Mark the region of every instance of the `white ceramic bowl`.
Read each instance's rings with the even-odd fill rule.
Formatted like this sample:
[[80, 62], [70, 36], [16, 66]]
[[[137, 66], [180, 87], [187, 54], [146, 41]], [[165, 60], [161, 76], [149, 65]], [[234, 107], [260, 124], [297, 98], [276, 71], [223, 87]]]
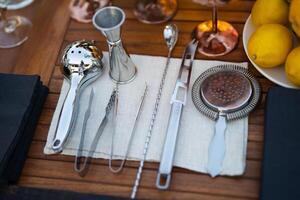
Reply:
[[31, 4], [31, 2], [32, 4], [34, 0], [10, 0], [7, 6], [8, 11], [9, 10], [17, 10], [25, 7]]
[[[248, 53], [247, 49], [248, 41], [253, 32], [256, 30], [256, 26], [253, 23], [250, 15], [247, 20], [244, 27], [243, 32], [243, 43], [244, 49], [249, 59], [255, 68], [263, 75], [268, 79], [273, 82], [281, 86], [289, 88], [295, 88], [300, 89], [300, 87], [299, 87], [295, 85], [287, 79], [286, 72], [285, 74], [284, 64], [274, 68], [269, 69], [260, 67], [252, 61]], [[294, 37], [294, 47], [296, 47], [297, 46], [299, 42], [298, 42], [296, 37]]]

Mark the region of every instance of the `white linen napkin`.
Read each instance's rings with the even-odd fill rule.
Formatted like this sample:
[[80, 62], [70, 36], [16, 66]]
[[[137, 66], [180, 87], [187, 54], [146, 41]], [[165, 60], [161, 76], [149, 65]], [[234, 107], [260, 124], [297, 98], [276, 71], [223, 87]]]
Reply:
[[[128, 155], [128, 160], [141, 160], [146, 136], [150, 123], [155, 101], [163, 71], [166, 61], [165, 57], [135, 55], [131, 55], [132, 60], [136, 65], [138, 69], [137, 76], [133, 82], [120, 86], [118, 119], [116, 130], [114, 145], [114, 159], [119, 159], [124, 157], [129, 140], [129, 136], [134, 123], [134, 119], [146, 82], [149, 86], [144, 105]], [[195, 60], [193, 66], [187, 103], [183, 111], [177, 144], [174, 165], [180, 167], [199, 172], [208, 173], [206, 168], [208, 157], [208, 149], [210, 141], [214, 133], [215, 122], [206, 117], [197, 110], [194, 105], [191, 98], [191, 89], [194, 82], [198, 76], [206, 70], [217, 65], [229, 63], [227, 62]], [[92, 104], [90, 117], [87, 123], [87, 129], [85, 135], [84, 151], [88, 149], [105, 112], [105, 108], [114, 86], [108, 75], [108, 54], [105, 52], [103, 60], [106, 67], [105, 73], [83, 91], [80, 101], [80, 105], [78, 117], [74, 130], [70, 135], [62, 154], [69, 155], [76, 155], [79, 142], [84, 114], [88, 106], [88, 101], [91, 88], [93, 88], [95, 93]], [[163, 92], [157, 117], [153, 131], [146, 159], [148, 161], [160, 162], [171, 106], [170, 101], [175, 84], [178, 75], [181, 59], [172, 58], [170, 64]], [[229, 122], [226, 132], [226, 153], [223, 165], [222, 175], [240, 175], [244, 172], [246, 163], [246, 155], [248, 131], [248, 118], [244, 118], [233, 122]], [[55, 129], [57, 125], [59, 113], [64, 99], [68, 90], [69, 85], [65, 80], [61, 90], [60, 97], [53, 117], [49, 131], [46, 145], [44, 149], [44, 154], [53, 154], [51, 146], [55, 133]], [[112, 126], [108, 124], [99, 141], [94, 157], [108, 159], [110, 151], [111, 145]], [[247, 67], [247, 63], [234, 63], [244, 67]]]

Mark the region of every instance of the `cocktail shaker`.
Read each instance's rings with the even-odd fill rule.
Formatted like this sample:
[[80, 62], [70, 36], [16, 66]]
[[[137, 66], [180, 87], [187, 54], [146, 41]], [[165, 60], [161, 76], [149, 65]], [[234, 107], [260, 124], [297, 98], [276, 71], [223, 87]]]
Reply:
[[133, 80], [136, 74], [137, 70], [135, 65], [130, 58], [123, 47], [121, 39], [121, 27], [125, 20], [125, 14], [123, 10], [117, 7], [112, 6], [108, 6], [97, 11], [93, 17], [93, 24], [97, 29], [101, 31], [104, 36], [106, 37], [109, 48], [109, 61], [110, 69], [109, 74], [113, 81], [122, 84], [127, 83]]

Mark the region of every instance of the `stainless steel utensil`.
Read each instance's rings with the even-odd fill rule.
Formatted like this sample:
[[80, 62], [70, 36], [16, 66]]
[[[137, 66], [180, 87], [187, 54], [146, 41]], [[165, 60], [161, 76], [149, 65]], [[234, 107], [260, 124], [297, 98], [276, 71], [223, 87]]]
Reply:
[[[124, 157], [121, 162], [121, 163], [117, 168], [113, 168], [112, 164], [113, 150], [114, 144], [115, 130], [113, 132], [112, 136], [111, 149], [109, 163], [109, 168], [111, 172], [115, 173], [119, 173], [123, 168], [131, 146], [134, 136], [138, 120], [139, 120], [142, 109], [146, 95], [147, 95], [148, 87], [147, 83], [145, 83], [145, 88], [141, 97], [141, 100], [140, 100], [136, 115], [135, 116], [133, 129], [131, 131], [128, 144], [127, 145], [127, 146]], [[114, 129], [116, 128], [116, 124], [114, 127]]]
[[131, 199], [135, 199], [138, 188], [140, 181], [144, 164], [146, 157], [148, 149], [149, 144], [151, 139], [152, 133], [153, 128], [155, 123], [158, 110], [162, 93], [164, 86], [165, 80], [169, 66], [172, 51], [174, 48], [177, 42], [178, 36], [178, 29], [176, 25], [174, 24], [170, 24], [165, 26], [163, 33], [164, 39], [167, 45], [168, 49], [168, 56], [166, 64], [164, 70], [162, 78], [160, 82], [159, 90], [156, 99], [149, 127], [144, 146], [143, 157], [140, 163], [136, 177], [136, 178], [132, 191], [131, 195]]
[[82, 90], [85, 87], [97, 78], [102, 74], [103, 66], [101, 61], [102, 57], [101, 53], [92, 41], [82, 41], [77, 41], [67, 46], [64, 52], [62, 59], [62, 65], [61, 69], [66, 79], [70, 82], [70, 87], [66, 97], [63, 104], [61, 112], [59, 116], [58, 125], [56, 129], [56, 133], [55, 137], [53, 141], [52, 148], [55, 152], [59, 152], [63, 150], [63, 146], [74, 125], [75, 120], [77, 116], [78, 102], [79, 97]]
[[[89, 106], [85, 113], [83, 125], [82, 130], [81, 138], [77, 154], [75, 159], [74, 168], [79, 174], [81, 176], [85, 176], [88, 171], [90, 162], [92, 158], [98, 144], [100, 138], [106, 126], [109, 121], [114, 121], [117, 113], [115, 113], [118, 107], [117, 98], [118, 89], [116, 87], [112, 93], [109, 101], [106, 107], [106, 112], [98, 128], [97, 132], [94, 137], [86, 155], [84, 157], [82, 153], [85, 135], [86, 128], [86, 124], [90, 114], [90, 108], [94, 93], [92, 89], [89, 101]], [[132, 141], [135, 131], [138, 120], [141, 113], [142, 108], [147, 91], [148, 87], [146, 83], [145, 89], [142, 96], [135, 119], [134, 124], [127, 147], [124, 158], [118, 168], [112, 168], [112, 162], [114, 138], [115, 130], [113, 132], [112, 137], [111, 148], [111, 152], [109, 162], [109, 168], [111, 172], [116, 173], [120, 172], [122, 170], [126, 160]], [[114, 122], [114, 129], [116, 125]]]
[[74, 170], [80, 174], [82, 176], [85, 174], [86, 168], [87, 163], [88, 159], [85, 159], [81, 167], [81, 159], [82, 157], [85, 138], [86, 126], [88, 120], [90, 116], [90, 113], [93, 99], [94, 95], [94, 90], [92, 89], [90, 93], [88, 107], [84, 115], [83, 124], [81, 131], [80, 143], [79, 144], [77, 153], [75, 157], [74, 168]]
[[[78, 154], [76, 158], [75, 159], [75, 171], [77, 171], [78, 172], [80, 176], [85, 176], [88, 171], [89, 167], [89, 164], [92, 158], [98, 144], [100, 138], [105, 128], [112, 113], [111, 112], [116, 100], [116, 93], [117, 93], [116, 89], [114, 89], [107, 104], [105, 109], [105, 113], [104, 117], [103, 117], [95, 135], [89, 148], [86, 156], [82, 156], [82, 153]], [[84, 117], [87, 118], [83, 121], [86, 121], [88, 117], [89, 112], [88, 109]], [[85, 159], [84, 160], [82, 166], [80, 167], [81, 162], [80, 161], [81, 158]], [[83, 146], [83, 140], [81, 140], [80, 148], [81, 147]], [[84, 126], [82, 132], [85, 132], [86, 130]], [[90, 100], [90, 102], [92, 97], [91, 95]], [[81, 134], [84, 135], [84, 133]]]
[[101, 31], [104, 36], [106, 37], [109, 48], [109, 58], [110, 70], [109, 74], [113, 81], [123, 84], [127, 83], [133, 80], [135, 76], [137, 71], [136, 67], [128, 55], [123, 47], [120, 35], [121, 27], [125, 20], [125, 14], [123, 10], [117, 7], [109, 6], [99, 10], [94, 14], [93, 19], [93, 24], [97, 29]]
[[196, 49], [197, 49], [198, 43], [194, 38], [187, 46], [183, 55], [182, 61], [180, 69], [171, 101], [172, 106], [171, 111], [169, 118], [168, 127], [161, 159], [159, 170], [156, 181], [156, 187], [159, 189], [166, 189], [170, 186], [171, 174], [172, 170], [177, 138], [177, 135], [179, 131], [181, 116], [184, 105], [185, 107], [187, 96], [191, 72]]
[[212, 139], [209, 148], [208, 163], [207, 170], [213, 178], [221, 173], [225, 152], [225, 133], [228, 120], [229, 121], [242, 118], [248, 115], [258, 103], [260, 96], [260, 86], [256, 80], [245, 68], [234, 65], [220, 65], [222, 66], [217, 66], [206, 71], [195, 81], [192, 91], [192, 99], [197, 109], [205, 115], [212, 119], [217, 121], [215, 127], [215, 133]]

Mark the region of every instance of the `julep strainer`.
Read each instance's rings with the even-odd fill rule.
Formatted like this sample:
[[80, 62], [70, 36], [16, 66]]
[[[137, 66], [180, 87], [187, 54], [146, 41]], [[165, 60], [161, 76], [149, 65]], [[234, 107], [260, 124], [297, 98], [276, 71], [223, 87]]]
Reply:
[[260, 88], [259, 84], [251, 74], [246, 70], [248, 69], [235, 65], [221, 65], [212, 68], [206, 71], [199, 76], [195, 82], [192, 89], [192, 99], [197, 109], [202, 113], [216, 122], [215, 129], [215, 133], [210, 143], [208, 153], [208, 162], [207, 169], [209, 174], [214, 177], [221, 173], [225, 152], [225, 133], [228, 120], [229, 121], [240, 119], [248, 115], [258, 103], [260, 96]]

